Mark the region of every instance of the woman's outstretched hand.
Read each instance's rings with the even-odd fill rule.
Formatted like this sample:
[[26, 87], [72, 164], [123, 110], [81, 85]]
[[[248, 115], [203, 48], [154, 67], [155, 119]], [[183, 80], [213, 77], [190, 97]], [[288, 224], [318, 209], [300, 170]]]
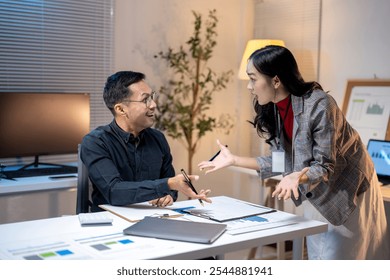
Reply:
[[289, 199], [292, 193], [297, 200], [299, 197], [298, 187], [300, 178], [309, 170], [309, 167], [306, 167], [300, 171], [296, 172], [294, 172], [282, 178], [280, 182], [276, 187], [274, 192], [272, 193], [272, 197], [276, 196], [279, 200], [283, 198], [285, 200]]
[[198, 168], [199, 167], [201, 171], [205, 170], [205, 174], [216, 171], [216, 170], [224, 168], [230, 166], [234, 164], [234, 156], [225, 145], [222, 145], [219, 140], [217, 140], [217, 144], [219, 147], [220, 151], [218, 156], [216, 157], [211, 161], [203, 161], [198, 164]]

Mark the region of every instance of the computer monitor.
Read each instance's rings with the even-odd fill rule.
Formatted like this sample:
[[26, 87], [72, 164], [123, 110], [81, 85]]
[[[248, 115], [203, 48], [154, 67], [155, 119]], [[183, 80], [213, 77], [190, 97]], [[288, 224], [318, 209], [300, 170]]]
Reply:
[[369, 153], [373, 161], [375, 168], [379, 181], [386, 185], [390, 183], [390, 141], [383, 140], [369, 139], [367, 147]]
[[77, 153], [77, 148], [84, 135], [88, 133], [90, 128], [90, 102], [89, 94], [85, 93], [6, 93], [2, 92], [0, 95], [0, 158], [6, 158], [35, 156], [35, 166], [38, 161], [38, 157], [42, 155], [56, 155]]

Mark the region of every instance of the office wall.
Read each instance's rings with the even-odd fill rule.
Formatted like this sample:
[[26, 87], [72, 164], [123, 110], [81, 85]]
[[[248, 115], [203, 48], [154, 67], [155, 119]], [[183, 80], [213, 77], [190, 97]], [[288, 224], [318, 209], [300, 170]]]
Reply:
[[390, 79], [390, 54], [389, 50], [390, 42], [390, 32], [387, 30], [390, 25], [390, 17], [387, 15], [390, 10], [390, 1], [386, 0], [346, 0], [342, 1], [334, 0], [322, 0], [323, 3], [322, 12], [320, 62], [319, 79], [325, 89], [329, 90], [341, 107], [344, 97], [346, 82], [349, 79], [371, 79], [375, 78]]
[[287, 47], [292, 50], [297, 60], [304, 78], [308, 80], [317, 79], [336, 99], [341, 107], [343, 102], [347, 79], [372, 79], [377, 78], [386, 79], [390, 78], [390, 54], [388, 50], [390, 43], [390, 33], [386, 29], [390, 24], [390, 18], [386, 15], [390, 8], [390, 0], [346, 0], [342, 1], [332, 0], [264, 0], [255, 2], [255, 17], [254, 32], [257, 37], [270, 37], [284, 39]]

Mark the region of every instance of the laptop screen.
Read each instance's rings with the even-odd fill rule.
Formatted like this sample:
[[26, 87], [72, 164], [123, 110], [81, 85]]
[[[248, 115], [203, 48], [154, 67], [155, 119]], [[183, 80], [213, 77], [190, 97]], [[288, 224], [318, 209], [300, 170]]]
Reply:
[[378, 140], [370, 139], [367, 148], [370, 155], [373, 161], [378, 177], [390, 178], [390, 141], [382, 140]]

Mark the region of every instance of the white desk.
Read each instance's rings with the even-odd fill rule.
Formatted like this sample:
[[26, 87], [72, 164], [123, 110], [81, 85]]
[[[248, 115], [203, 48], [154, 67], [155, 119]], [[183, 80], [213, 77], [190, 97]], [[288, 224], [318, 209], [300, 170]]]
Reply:
[[0, 195], [6, 195], [24, 192], [42, 191], [62, 189], [73, 188], [76, 186], [77, 180], [77, 174], [66, 174], [74, 177], [69, 178], [57, 179], [50, 179], [49, 176], [38, 176], [32, 177], [16, 178], [15, 180], [1, 179], [0, 182]]
[[[77, 215], [0, 225], [0, 259], [25, 259], [27, 255], [31, 258], [56, 259], [197, 259], [217, 255], [220, 259], [226, 253], [245, 249], [286, 240], [294, 240], [293, 258], [302, 259], [302, 241], [305, 236], [325, 232], [328, 224], [322, 222], [306, 220], [302, 217], [279, 211], [267, 214], [285, 220], [292, 220], [297, 223], [291, 225], [236, 235], [231, 235], [226, 232], [211, 245], [130, 236], [122, 234], [122, 230], [132, 224], [110, 213], [114, 219], [113, 226], [100, 226], [80, 227]], [[174, 204], [175, 207], [184, 207], [192, 203], [198, 203], [197, 200], [186, 200]]]
[[47, 218], [56, 217], [63, 215], [75, 214], [77, 177], [53, 180], [46, 176], [38, 176], [36, 177], [17, 178], [15, 181], [2, 179], [0, 181], [0, 223], [6, 223]]

